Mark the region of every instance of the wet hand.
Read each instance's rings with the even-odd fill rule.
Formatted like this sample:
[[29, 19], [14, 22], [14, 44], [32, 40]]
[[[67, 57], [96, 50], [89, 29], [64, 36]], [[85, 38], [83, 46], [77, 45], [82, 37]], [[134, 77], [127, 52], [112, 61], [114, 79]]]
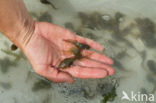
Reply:
[[31, 38], [27, 44], [23, 47], [23, 51], [32, 65], [35, 72], [51, 81], [56, 82], [66, 82], [70, 83], [74, 82], [73, 77], [80, 78], [103, 78], [109, 75], [113, 75], [114, 74], [114, 70], [111, 66], [113, 63], [112, 59], [108, 57], [86, 49], [82, 50], [81, 53], [85, 58], [80, 59], [75, 61], [73, 65], [64, 69], [62, 69], [58, 68], [59, 64], [66, 58], [70, 58], [75, 56], [74, 55], [71, 49], [76, 45], [71, 44], [73, 43], [66, 42], [66, 40], [70, 40], [89, 45], [92, 48], [96, 50], [101, 51], [103, 50], [103, 47], [99, 44], [89, 39], [78, 36], [73, 34], [73, 33], [66, 29], [49, 23], [43, 22], [36, 22], [35, 25], [35, 29], [33, 34]]

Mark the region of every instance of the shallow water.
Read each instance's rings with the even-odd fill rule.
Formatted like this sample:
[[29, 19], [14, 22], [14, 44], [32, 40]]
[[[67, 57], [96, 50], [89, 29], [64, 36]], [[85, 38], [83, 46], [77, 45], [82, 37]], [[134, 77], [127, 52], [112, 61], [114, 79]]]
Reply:
[[[31, 66], [23, 54], [19, 50], [15, 51], [11, 51], [10, 47], [12, 43], [2, 35], [0, 35], [0, 41], [1, 39], [0, 48], [0, 93], [0, 103], [99, 103], [103, 99], [103, 95], [114, 86], [116, 86], [116, 91], [117, 95], [114, 101], [108, 102], [109, 103], [145, 103], [145, 101], [142, 102], [136, 101], [121, 100], [122, 96], [123, 96], [122, 92], [124, 91], [130, 96], [132, 91], [137, 94], [152, 94], [156, 97], [156, 55], [155, 51], [156, 47], [156, 35], [155, 31], [156, 27], [156, 21], [155, 19], [156, 15], [154, 12], [156, 9], [156, 0], [117, 0], [100, 0], [96, 1], [84, 0], [48, 0], [53, 3], [58, 9], [56, 10], [49, 5], [40, 4], [39, 0], [25, 0], [26, 5], [30, 14], [33, 18], [37, 20], [50, 22], [67, 28], [73, 32], [79, 35], [90, 38], [104, 45], [105, 49], [103, 53], [113, 58], [115, 62], [114, 67], [116, 68], [116, 72], [113, 77], [109, 77], [102, 79], [90, 79], [84, 80], [76, 79], [75, 83], [71, 85], [65, 83], [63, 84], [59, 84], [49, 83], [48, 81], [44, 81], [43, 78], [34, 73]], [[155, 103], [156, 99], [155, 101], [146, 103]]]

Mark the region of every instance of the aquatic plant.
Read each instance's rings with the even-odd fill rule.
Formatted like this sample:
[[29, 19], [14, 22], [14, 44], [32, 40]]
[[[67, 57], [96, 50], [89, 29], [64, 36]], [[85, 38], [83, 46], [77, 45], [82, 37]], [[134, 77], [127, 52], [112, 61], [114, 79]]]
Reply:
[[39, 21], [48, 22], [52, 22], [52, 18], [50, 14], [48, 12], [44, 12], [44, 13], [40, 15], [38, 19]]
[[156, 62], [155, 62], [152, 60], [148, 60], [147, 63], [147, 65], [150, 71], [154, 74], [156, 74]]
[[51, 8], [57, 9], [54, 4], [50, 2], [47, 0], [40, 0], [40, 2], [44, 4], [51, 5], [53, 7]]
[[67, 22], [64, 24], [65, 28], [70, 29], [72, 32], [74, 29], [74, 27], [72, 23], [71, 22]]
[[11, 83], [7, 82], [0, 82], [0, 86], [5, 89], [7, 90], [11, 88], [12, 87]]
[[36, 92], [37, 91], [44, 89], [50, 89], [51, 87], [50, 83], [46, 81], [41, 79], [41, 80], [38, 81], [34, 83], [34, 86], [32, 87], [32, 91]]
[[17, 64], [17, 62], [13, 61], [12, 61], [8, 58], [4, 57], [6, 58], [0, 59], [0, 69], [2, 73], [7, 73], [9, 71], [10, 67], [16, 66]]
[[114, 86], [112, 89], [103, 95], [103, 100], [102, 98], [101, 103], [107, 103], [109, 101], [113, 101], [117, 95], [116, 92], [116, 88]]
[[153, 48], [151, 47], [156, 47], [156, 44], [155, 46], [156, 42], [155, 32], [156, 34], [155, 29], [155, 23], [153, 21], [148, 18], [140, 19], [142, 18], [136, 18], [135, 20], [141, 33], [141, 38], [145, 45], [148, 47]]

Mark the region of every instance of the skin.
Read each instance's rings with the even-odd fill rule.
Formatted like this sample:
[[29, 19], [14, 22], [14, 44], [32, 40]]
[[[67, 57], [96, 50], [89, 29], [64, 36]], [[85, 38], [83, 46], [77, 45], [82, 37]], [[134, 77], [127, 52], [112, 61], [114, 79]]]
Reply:
[[0, 0], [0, 31], [7, 37], [24, 53], [31, 64], [32, 65], [35, 72], [51, 81], [58, 83], [63, 82], [73, 83], [74, 81], [73, 77], [80, 78], [103, 78], [107, 76], [108, 75], [112, 75], [114, 74], [114, 70], [111, 66], [113, 63], [112, 59], [106, 56], [97, 53], [93, 51], [87, 50], [85, 49], [81, 51], [82, 56], [88, 56], [88, 58], [81, 59], [77, 61], [76, 61], [75, 65], [72, 66], [62, 70], [63, 69], [57, 69], [58, 66], [63, 59], [73, 57], [74, 55], [71, 51], [71, 49], [75, 46], [72, 44], [64, 41], [67, 40], [71, 40], [77, 42], [78, 42], [89, 45], [92, 48], [99, 51], [103, 51], [103, 46], [89, 39], [78, 36], [74, 34], [68, 30], [59, 26], [45, 22], [43, 22], [33, 21], [31, 17], [29, 15], [22, 0]]

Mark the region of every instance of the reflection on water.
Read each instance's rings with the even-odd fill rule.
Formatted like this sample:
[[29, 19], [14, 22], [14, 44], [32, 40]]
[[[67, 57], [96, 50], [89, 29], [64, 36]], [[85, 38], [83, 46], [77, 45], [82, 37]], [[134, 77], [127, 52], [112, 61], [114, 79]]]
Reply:
[[[50, 83], [43, 78], [36, 76], [36, 74], [32, 72], [32, 69], [23, 55], [19, 50], [12, 51], [9, 45], [12, 44], [4, 38], [4, 40], [3, 45], [1, 49], [0, 55], [2, 55], [0, 59], [0, 100], [3, 103], [43, 103], [96, 103], [102, 102], [103, 103], [108, 100], [112, 103], [129, 103], [129, 101], [121, 101], [122, 91], [126, 91], [128, 94], [132, 91], [141, 93], [146, 94], [152, 93], [156, 95], [156, 81], [155, 77], [156, 73], [156, 56], [155, 49], [156, 40], [155, 25], [155, 20], [145, 16], [137, 15], [133, 17], [129, 9], [121, 10], [122, 6], [117, 8], [113, 8], [114, 12], [111, 11], [112, 7], [108, 7], [107, 4], [99, 5], [99, 7], [104, 9], [96, 9], [93, 5], [95, 4], [98, 8], [97, 2], [92, 2], [82, 1], [86, 5], [84, 9], [79, 10], [82, 5], [74, 6], [74, 1], [77, 4], [81, 4], [77, 1], [68, 0], [64, 1], [63, 0], [55, 1], [57, 0], [51, 1], [49, 0], [50, 3], [45, 4], [49, 4], [53, 2], [53, 7], [56, 2], [57, 8], [56, 10], [52, 8], [47, 5], [43, 4], [38, 0], [32, 0], [24, 2], [30, 7], [30, 15], [36, 20], [43, 21], [52, 22], [59, 25], [69, 29], [73, 32], [79, 35], [90, 38], [104, 45], [105, 49], [102, 53], [107, 55], [114, 59], [114, 65], [113, 65], [116, 69], [116, 73], [113, 77], [109, 77], [102, 79], [89, 79], [85, 80], [75, 79], [77, 81], [71, 85], [64, 83], [58, 84]], [[39, 10], [35, 9], [31, 9], [32, 4], [34, 7], [34, 3], [35, 4], [39, 5]], [[130, 5], [130, 8], [135, 6], [131, 0], [131, 5], [128, 1], [126, 6]], [[103, 3], [108, 0], [100, 0], [99, 2]], [[108, 3], [110, 5], [114, 4], [112, 0]], [[63, 6], [60, 3], [67, 4]], [[72, 8], [70, 12], [69, 14], [69, 8]], [[111, 8], [110, 13], [108, 8]], [[142, 5], [144, 4], [141, 0]], [[93, 4], [92, 6], [88, 4]], [[67, 10], [63, 8], [68, 8]], [[79, 8], [77, 11], [76, 8]]]

